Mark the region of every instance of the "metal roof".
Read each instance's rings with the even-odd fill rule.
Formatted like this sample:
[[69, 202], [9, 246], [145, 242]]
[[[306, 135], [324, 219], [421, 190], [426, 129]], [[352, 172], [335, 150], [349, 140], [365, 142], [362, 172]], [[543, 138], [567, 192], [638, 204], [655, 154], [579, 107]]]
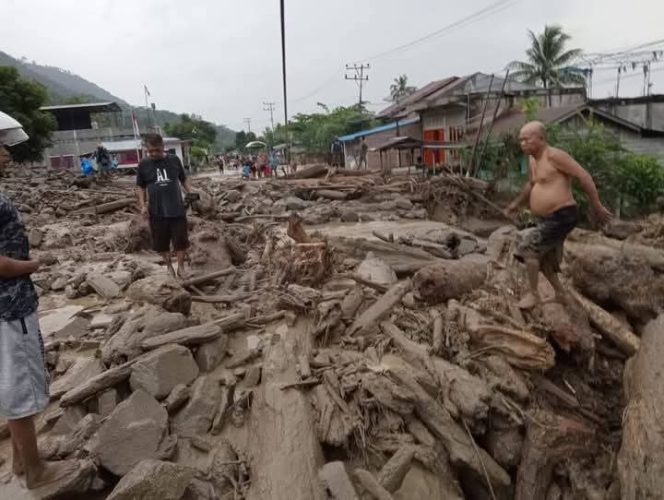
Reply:
[[118, 112], [122, 110], [116, 102], [109, 101], [109, 102], [86, 103], [76, 104], [68, 104], [48, 106], [44, 106], [39, 109], [42, 111], [49, 111], [53, 112], [55, 111], [78, 110], [85, 110], [91, 113], [100, 112]]
[[[130, 140], [108, 141], [102, 141], [102, 145], [110, 152], [132, 151], [138, 149], [142, 149], [142, 139], [128, 139]], [[185, 143], [191, 142], [191, 140], [183, 140], [178, 138], [166, 137], [163, 140], [165, 145]]]
[[364, 130], [351, 134], [344, 135], [337, 138], [340, 142], [346, 142], [351, 141], [364, 136], [367, 136], [386, 131], [396, 129], [398, 124], [400, 126], [405, 126], [420, 122], [419, 121], [419, 117], [416, 118], [396, 121], [388, 124]]
[[[619, 126], [633, 131], [639, 133], [643, 130], [639, 125], [583, 103], [572, 105], [538, 109], [533, 119], [540, 121], [545, 124], [556, 123], [563, 123], [578, 114], [594, 116]], [[528, 121], [525, 114], [520, 108], [513, 108], [507, 110], [497, 117], [492, 127], [492, 131], [494, 135], [518, 130]], [[473, 134], [477, 129], [479, 125], [479, 120], [469, 124], [468, 131]], [[488, 129], [489, 123], [484, 123], [483, 129]]]

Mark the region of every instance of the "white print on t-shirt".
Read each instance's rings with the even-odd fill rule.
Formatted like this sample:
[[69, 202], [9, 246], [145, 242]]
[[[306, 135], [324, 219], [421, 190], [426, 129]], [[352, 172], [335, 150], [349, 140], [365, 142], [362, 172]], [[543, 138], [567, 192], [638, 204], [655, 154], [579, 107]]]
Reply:
[[171, 181], [170, 180], [167, 175], [166, 170], [162, 168], [158, 168], [156, 172], [157, 174], [157, 182], [162, 183], [167, 182]]

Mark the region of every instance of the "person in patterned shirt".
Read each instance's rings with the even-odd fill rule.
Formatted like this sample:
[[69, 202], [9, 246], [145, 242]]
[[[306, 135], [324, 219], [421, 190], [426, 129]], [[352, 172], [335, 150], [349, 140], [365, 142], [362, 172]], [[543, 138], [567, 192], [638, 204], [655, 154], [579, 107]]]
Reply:
[[49, 376], [45, 364], [44, 351], [37, 313], [38, 299], [30, 275], [39, 269], [39, 261], [30, 259], [28, 239], [17, 210], [12, 203], [4, 194], [0, 193], [0, 416], [6, 418], [11, 435], [13, 450], [13, 472], [19, 476], [25, 475], [27, 488], [34, 489], [59, 480], [76, 469], [75, 463], [67, 461], [48, 463], [39, 458], [34, 421], [34, 416], [45, 409], [49, 402]]

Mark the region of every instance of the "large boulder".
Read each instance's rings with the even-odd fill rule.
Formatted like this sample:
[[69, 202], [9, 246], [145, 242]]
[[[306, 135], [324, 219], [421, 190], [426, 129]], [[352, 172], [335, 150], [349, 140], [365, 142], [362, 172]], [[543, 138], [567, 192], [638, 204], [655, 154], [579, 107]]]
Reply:
[[366, 257], [358, 267], [356, 271], [356, 274], [367, 281], [388, 287], [392, 285], [398, 281], [395, 271], [383, 260], [375, 256], [373, 252], [369, 252]]
[[171, 431], [181, 437], [193, 437], [207, 433], [210, 428], [221, 399], [221, 392], [218, 381], [208, 376], [203, 376], [198, 379], [192, 387], [192, 394], [186, 406], [175, 415], [171, 421]]
[[57, 398], [80, 384], [81, 381], [88, 380], [101, 373], [104, 370], [98, 358], [78, 358], [69, 368], [64, 375], [51, 384], [50, 389], [50, 397]]
[[102, 359], [105, 364], [120, 364], [127, 360], [137, 357], [143, 352], [140, 346], [141, 342], [150, 338], [184, 328], [188, 325], [187, 318], [180, 313], [167, 312], [154, 307], [150, 306], [141, 309], [126, 319], [120, 327], [103, 346], [101, 351]]
[[199, 369], [189, 349], [181, 345], [171, 344], [159, 348], [140, 358], [132, 367], [130, 378], [130, 383], [132, 390], [143, 389], [157, 399], [162, 399], [169, 395], [172, 389], [179, 384], [187, 385], [198, 377]]
[[190, 313], [192, 299], [190, 294], [184, 289], [180, 285], [174, 278], [166, 275], [156, 275], [144, 278], [133, 283], [127, 290], [127, 296], [132, 300], [142, 303], [154, 304], [170, 312], [178, 312], [186, 315]]
[[96, 455], [101, 466], [118, 476], [123, 476], [129, 472], [141, 461], [147, 459], [161, 459], [169, 457], [174, 450], [176, 440], [168, 434], [168, 415], [166, 409], [159, 404], [153, 397], [140, 388], [132, 394], [129, 398], [118, 405], [99, 430], [96, 442], [91, 451]]
[[163, 461], [147, 459], [140, 462], [127, 474], [122, 478], [107, 498], [107, 500], [180, 500], [183, 496], [186, 489], [194, 476], [194, 469]]

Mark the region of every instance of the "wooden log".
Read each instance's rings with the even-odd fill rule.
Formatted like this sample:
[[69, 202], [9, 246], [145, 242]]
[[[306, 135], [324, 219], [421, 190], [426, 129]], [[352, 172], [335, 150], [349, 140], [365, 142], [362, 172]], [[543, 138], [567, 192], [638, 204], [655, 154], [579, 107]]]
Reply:
[[569, 289], [570, 294], [576, 299], [583, 308], [591, 322], [601, 333], [618, 347], [623, 352], [629, 356], [631, 356], [639, 350], [640, 340], [630, 329], [605, 310], [583, 296], [573, 289]]
[[233, 273], [237, 270], [235, 267], [230, 267], [228, 268], [192, 278], [182, 282], [181, 285], [182, 287], [197, 286], [220, 277], [226, 276]]
[[308, 355], [300, 354], [297, 356], [300, 375], [301, 378], [304, 379], [311, 377], [311, 369], [309, 363]]
[[149, 338], [141, 343], [141, 347], [145, 350], [152, 350], [167, 344], [173, 343], [185, 345], [197, 345], [209, 342], [219, 337], [222, 333], [222, 329], [219, 324], [211, 323], [190, 327], [165, 334]]
[[[254, 295], [250, 292], [237, 292], [239, 293], [224, 295], [208, 295], [192, 296], [192, 301], [196, 302], [211, 303], [236, 303], [241, 300], [244, 300]], [[193, 285], [189, 285], [193, 287]]]
[[413, 287], [416, 297], [432, 304], [444, 302], [450, 299], [458, 298], [474, 289], [479, 287], [485, 282], [487, 274], [487, 264], [481, 260], [449, 260], [430, 265], [419, 270], [413, 278]]
[[432, 345], [431, 350], [433, 354], [438, 354], [442, 351], [443, 343], [443, 320], [440, 312], [434, 309], [430, 309], [429, 313], [433, 321], [432, 328]]
[[399, 243], [416, 248], [420, 248], [437, 257], [444, 259], [451, 259], [452, 255], [448, 247], [424, 239], [420, 239], [412, 237], [403, 236], [398, 239]]
[[486, 483], [486, 476], [495, 489], [502, 491], [510, 484], [510, 478], [506, 471], [500, 467], [488, 453], [480, 447], [476, 449], [468, 434], [453, 419], [447, 410], [435, 400], [420, 386], [405, 368], [397, 366], [389, 366], [389, 372], [397, 382], [407, 389], [415, 404], [415, 413], [431, 432], [443, 445], [449, 454], [452, 465], [463, 468], [470, 473], [475, 480]]
[[364, 293], [362, 287], [356, 286], [350, 290], [343, 299], [341, 305], [341, 310], [342, 318], [346, 320], [350, 320], [354, 318], [356, 313], [364, 300]]
[[340, 461], [326, 463], [319, 471], [319, 478], [325, 485], [332, 497], [332, 500], [358, 500], [358, 496], [348, 475], [345, 469], [344, 463]]
[[308, 318], [301, 318], [298, 323], [281, 335], [276, 343], [269, 345], [266, 350], [260, 386], [255, 390], [248, 425], [250, 438], [248, 452], [251, 458], [252, 469], [262, 471], [253, 477], [246, 495], [247, 500], [324, 500], [328, 497], [318, 478], [318, 472], [325, 462], [318, 438], [311, 406], [305, 394], [295, 389], [278, 390], [280, 386], [299, 380], [295, 369], [296, 357], [292, 347], [298, 345], [304, 355], [311, 355], [311, 340], [307, 332], [312, 326]]
[[440, 358], [429, 355], [426, 347], [407, 338], [403, 332], [391, 322], [386, 321], [381, 323], [381, 329], [394, 343], [399, 350], [404, 360], [415, 368], [423, 367], [433, 376], [445, 393], [447, 397], [464, 416], [472, 419], [476, 418], [481, 419], [487, 416], [492, 392], [483, 380], [473, 375], [463, 368]]
[[[650, 246], [636, 243], [630, 243], [612, 238], [606, 237], [599, 233], [580, 229], [576, 229], [569, 235], [569, 239], [573, 246], [574, 244], [597, 245], [604, 246], [619, 251], [624, 254], [642, 260], [655, 270], [664, 271], [664, 250]], [[566, 249], [570, 248], [566, 243]]]
[[366, 279], [356, 273], [347, 276], [359, 284], [363, 285], [383, 293], [387, 292], [389, 289], [389, 287], [383, 284], [374, 282]]
[[609, 246], [599, 245], [589, 245], [570, 242], [565, 244], [565, 254], [574, 286], [578, 291], [598, 304], [611, 303], [621, 308], [631, 317], [644, 323], [657, 316], [658, 311], [664, 310], [664, 274], [657, 272], [647, 261], [640, 257]]
[[60, 405], [64, 407], [71, 406], [81, 402], [99, 393], [124, 381], [129, 378], [131, 371], [132, 365], [141, 358], [140, 357], [110, 369], [84, 382], [80, 385], [70, 390], [63, 395], [60, 400]]
[[664, 359], [664, 314], [660, 314], [657, 318], [647, 324], [641, 337], [641, 346], [636, 355], [628, 361], [624, 373], [624, 389], [628, 404], [623, 416], [623, 427], [622, 444], [618, 457], [618, 475], [621, 486], [621, 498], [625, 500], [633, 500], [651, 498], [660, 498], [664, 489], [664, 384], [662, 380], [662, 359]]
[[394, 454], [381, 469], [377, 477], [379, 483], [389, 492], [394, 493], [400, 488], [403, 481], [411, 466], [412, 461], [415, 455], [416, 448], [411, 445], [406, 445], [397, 450]]
[[323, 189], [315, 191], [319, 197], [334, 200], [346, 200], [348, 195], [344, 192], [336, 191], [328, 189]]
[[327, 166], [322, 164], [316, 164], [300, 170], [288, 176], [289, 179], [307, 179], [326, 176], [328, 170]]
[[364, 469], [355, 469], [353, 473], [356, 478], [368, 492], [372, 495], [375, 500], [394, 500], [393, 496], [382, 486], [379, 483], [373, 475], [368, 471]]
[[395, 284], [381, 297], [359, 316], [358, 316], [349, 329], [349, 334], [353, 335], [367, 330], [374, 326], [377, 326], [377, 322], [385, 315], [390, 312], [393, 308], [411, 288], [411, 281], [408, 279]]
[[98, 215], [101, 214], [108, 213], [128, 207], [136, 202], [136, 198], [124, 198], [124, 199], [102, 204], [97, 206], [83, 209], [72, 212], [73, 215], [77, 215], [89, 213]]

